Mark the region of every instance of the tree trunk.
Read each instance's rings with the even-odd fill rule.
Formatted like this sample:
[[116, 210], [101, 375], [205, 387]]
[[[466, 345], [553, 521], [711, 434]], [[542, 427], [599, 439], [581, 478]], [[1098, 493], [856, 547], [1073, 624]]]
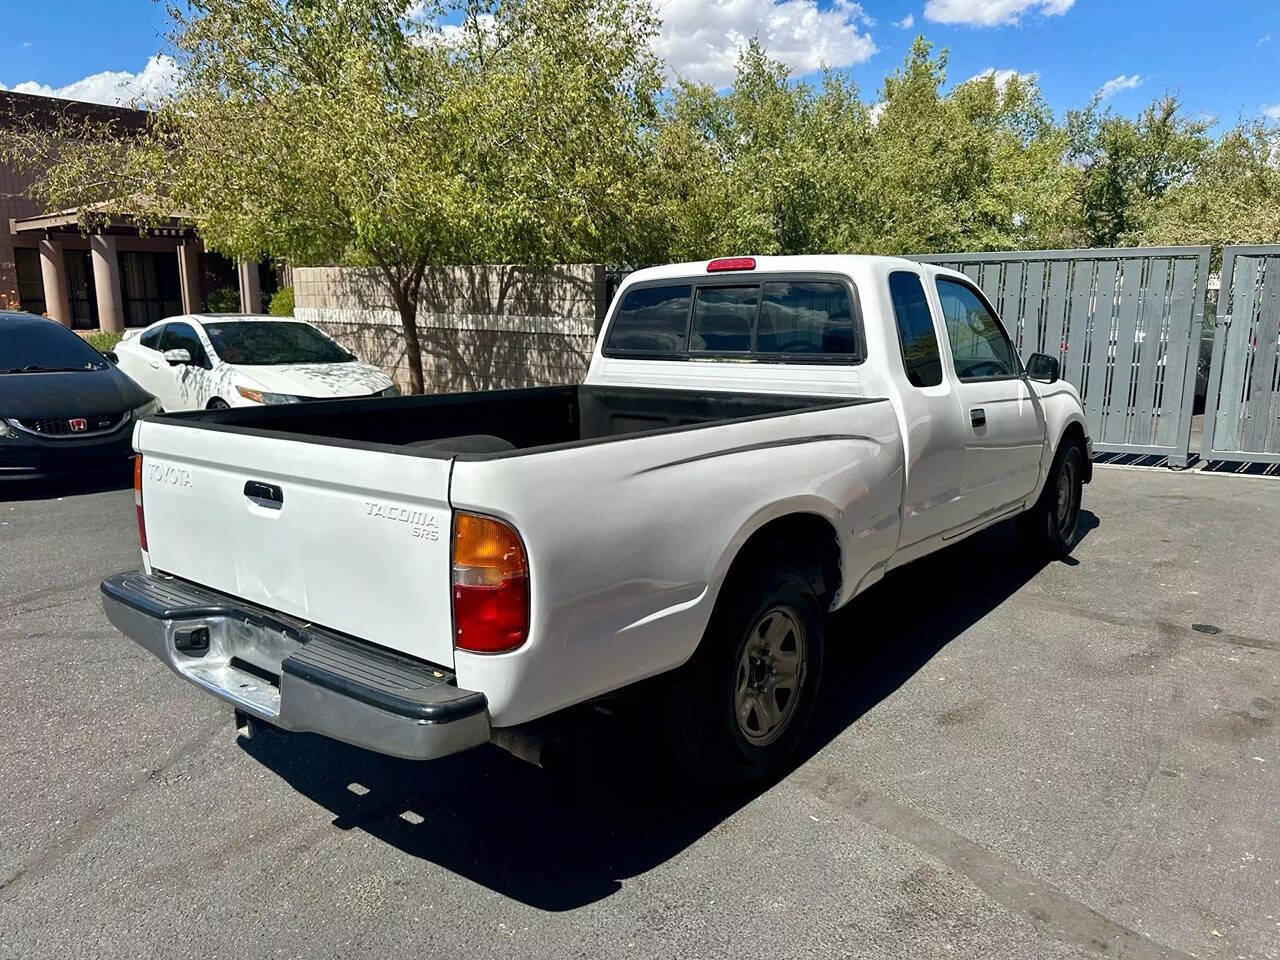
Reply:
[[406, 360], [409, 368], [411, 393], [421, 395], [424, 391], [424, 375], [418, 329], [416, 323], [417, 305], [416, 298], [397, 297], [397, 303], [406, 345]]
[[397, 307], [405, 342], [405, 356], [410, 378], [410, 393], [421, 395], [424, 391], [424, 375], [419, 335], [416, 321], [422, 278], [426, 265], [425, 260], [420, 260], [408, 268], [379, 259], [379, 266], [385, 283]]

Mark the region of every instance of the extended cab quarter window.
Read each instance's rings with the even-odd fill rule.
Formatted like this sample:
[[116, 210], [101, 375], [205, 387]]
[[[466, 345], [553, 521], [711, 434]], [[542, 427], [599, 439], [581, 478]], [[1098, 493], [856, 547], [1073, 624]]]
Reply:
[[648, 353], [683, 353], [687, 346], [687, 332], [692, 286], [688, 284], [645, 287], [630, 290], [625, 296], [612, 325], [608, 345], [610, 350], [621, 352]]
[[916, 387], [936, 386], [942, 383], [942, 371], [938, 345], [930, 309], [922, 282], [917, 274], [903, 271], [890, 273], [889, 285], [906, 373], [909, 382]]
[[1018, 376], [1019, 368], [1011, 342], [989, 308], [974, 290], [962, 282], [939, 277], [937, 287], [957, 376], [961, 381]]
[[757, 326], [756, 353], [851, 355], [858, 351], [852, 306], [848, 290], [841, 282], [798, 281], [766, 282]]

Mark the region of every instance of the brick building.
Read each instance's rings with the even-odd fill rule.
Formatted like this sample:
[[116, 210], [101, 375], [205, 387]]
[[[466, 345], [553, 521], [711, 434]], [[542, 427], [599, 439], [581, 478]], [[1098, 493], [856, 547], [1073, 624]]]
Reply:
[[[210, 294], [222, 286], [238, 291], [243, 312], [262, 311], [263, 295], [275, 289], [275, 273], [266, 265], [247, 263], [236, 264], [206, 249], [190, 227], [177, 221], [147, 231], [145, 236], [127, 222], [114, 221], [88, 235], [80, 229], [75, 211], [46, 211], [26, 194], [33, 176], [0, 162], [0, 309], [8, 307], [51, 316], [71, 328], [119, 331], [127, 326], [143, 326], [164, 317], [203, 310]], [[125, 129], [139, 130], [148, 122], [146, 111], [0, 91], [0, 125], [20, 124], [54, 131], [61, 122], [112, 122]]]

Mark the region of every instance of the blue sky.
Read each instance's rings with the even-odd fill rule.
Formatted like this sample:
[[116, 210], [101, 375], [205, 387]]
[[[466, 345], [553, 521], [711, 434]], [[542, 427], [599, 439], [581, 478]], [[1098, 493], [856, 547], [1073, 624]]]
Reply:
[[[1269, 107], [1280, 121], [1280, 4], [1269, 0], [950, 0], [713, 0], [656, 0], [666, 25], [657, 48], [676, 69], [697, 79], [722, 84], [729, 74], [734, 53], [745, 37], [755, 34], [802, 76], [824, 62], [847, 70], [872, 100], [884, 73], [898, 65], [918, 33], [951, 50], [950, 79], [957, 83], [988, 69], [1036, 74], [1049, 102], [1059, 113], [1082, 104], [1110, 82], [1109, 105], [1132, 114], [1161, 91], [1178, 90], [1190, 112], [1213, 115], [1228, 125], [1240, 116], [1255, 117]], [[34, 92], [110, 101], [140, 90], [162, 89], [172, 74], [165, 63], [153, 59], [163, 46], [165, 9], [151, 0], [54, 0], [42, 3], [6, 3], [0, 35], [0, 84]]]

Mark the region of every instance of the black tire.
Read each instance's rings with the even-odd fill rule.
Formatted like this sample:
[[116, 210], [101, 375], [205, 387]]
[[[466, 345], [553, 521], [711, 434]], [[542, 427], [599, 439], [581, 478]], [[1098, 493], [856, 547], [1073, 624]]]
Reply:
[[[751, 783], [768, 779], [783, 770], [794, 755], [812, 720], [823, 664], [823, 611], [813, 586], [794, 566], [749, 569], [726, 586], [694, 658], [670, 678], [663, 720], [666, 736], [674, 755], [698, 778], [719, 783]], [[785, 690], [792, 663], [792, 650], [797, 650], [793, 693]], [[779, 630], [776, 655], [770, 652], [766, 634], [772, 636]], [[738, 710], [750, 702], [745, 720], [739, 722]], [[777, 724], [771, 727], [766, 712], [776, 710]]]
[[208, 403], [206, 409], [214, 410], [215, 409], [229, 409], [229, 404], [225, 401], [218, 397], [213, 397]]
[[1064, 441], [1057, 452], [1041, 495], [1035, 505], [1019, 518], [1019, 528], [1026, 546], [1035, 553], [1053, 559], [1062, 559], [1071, 553], [1079, 539], [1079, 517], [1082, 499], [1084, 470], [1084, 453], [1080, 444], [1073, 438]]

